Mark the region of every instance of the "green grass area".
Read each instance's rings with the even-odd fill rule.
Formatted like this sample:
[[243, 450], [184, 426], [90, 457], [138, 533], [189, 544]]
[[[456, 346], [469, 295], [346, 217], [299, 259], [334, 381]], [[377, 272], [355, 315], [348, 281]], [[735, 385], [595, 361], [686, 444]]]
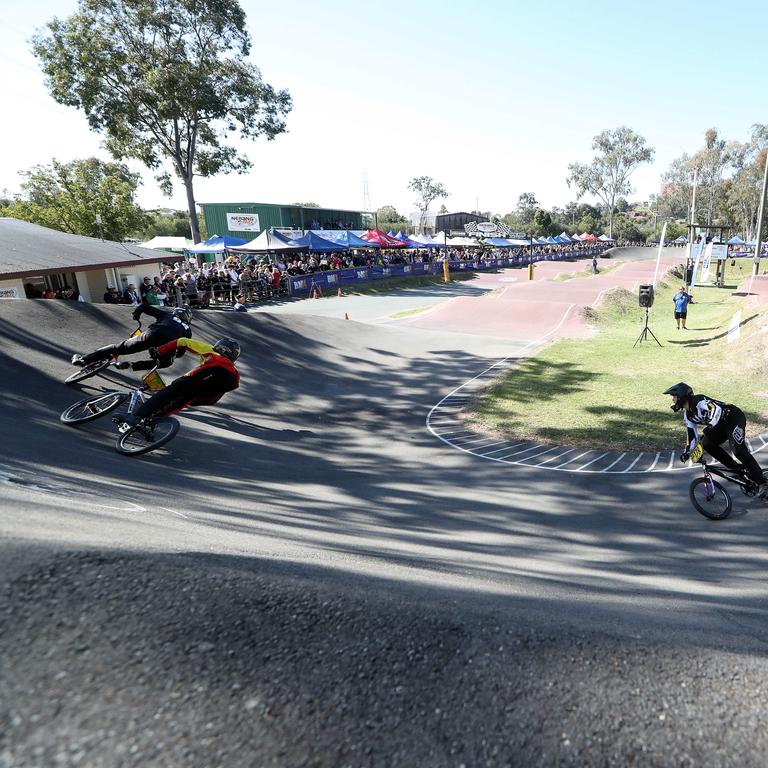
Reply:
[[[652, 340], [632, 348], [643, 326], [644, 313], [638, 306], [636, 294], [620, 289], [608, 294], [597, 309], [587, 308], [587, 320], [596, 327], [596, 336], [587, 340], [560, 340], [523, 362], [478, 400], [470, 420], [494, 434], [566, 445], [620, 449], [654, 450], [678, 446], [685, 438], [680, 415], [670, 411], [671, 398], [660, 393], [672, 384], [684, 380], [697, 391], [738, 405], [748, 414], [750, 435], [768, 428], [768, 313], [759, 313], [749, 300], [734, 295], [732, 290], [698, 286], [693, 292], [696, 302], [689, 307], [688, 330], [676, 330], [671, 297], [681, 284], [670, 274], [660, 286], [651, 315], [651, 326], [663, 346], [659, 348]], [[736, 310], [742, 309], [741, 340], [728, 345], [725, 335]], [[734, 286], [749, 273], [750, 265], [738, 265], [726, 272], [726, 282]]]
[[[342, 290], [345, 295], [378, 295], [387, 294], [393, 291], [411, 288], [420, 288], [438, 285], [449, 287], [444, 283], [442, 275], [429, 275], [410, 277], [398, 277], [378, 280], [358, 285], [354, 284], [342, 284]], [[451, 274], [451, 283], [467, 281], [475, 276], [475, 272], [460, 272]], [[336, 288], [323, 294], [324, 297], [336, 296]]]
[[427, 306], [423, 307], [420, 307], [397, 312], [388, 316], [389, 318], [394, 319], [400, 319], [411, 316], [415, 315], [420, 314], [433, 308], [432, 306]]
[[[592, 277], [598, 275], [593, 275], [591, 264], [581, 271], [570, 273], [562, 273], [557, 275], [554, 280], [559, 282], [566, 281], [576, 278]], [[598, 274], [603, 274], [608, 273], [616, 269], [620, 266], [620, 262], [612, 263], [598, 262]]]

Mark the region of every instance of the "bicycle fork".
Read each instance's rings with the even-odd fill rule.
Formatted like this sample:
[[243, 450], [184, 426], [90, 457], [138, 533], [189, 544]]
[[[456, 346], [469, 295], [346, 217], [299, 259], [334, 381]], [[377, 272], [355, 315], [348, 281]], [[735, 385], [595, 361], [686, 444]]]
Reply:
[[704, 487], [705, 493], [705, 497], [707, 501], [711, 501], [715, 497], [716, 491], [713, 479], [709, 471], [705, 467], [704, 472], [705, 482]]

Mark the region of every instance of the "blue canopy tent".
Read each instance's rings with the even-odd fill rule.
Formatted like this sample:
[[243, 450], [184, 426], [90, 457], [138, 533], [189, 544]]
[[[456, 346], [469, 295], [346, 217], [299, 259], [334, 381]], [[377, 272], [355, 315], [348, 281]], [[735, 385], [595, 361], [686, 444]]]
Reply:
[[242, 245], [238, 246], [230, 247], [226, 250], [238, 253], [254, 253], [299, 251], [301, 248], [288, 238], [275, 230], [264, 230], [254, 240], [248, 241]]
[[381, 247], [378, 244], [366, 241], [351, 231], [343, 230], [321, 230], [314, 233], [335, 244], [344, 246], [350, 249], [377, 248]]
[[571, 243], [572, 241], [570, 237], [564, 232], [563, 232], [557, 237], [560, 238], [563, 243]]
[[247, 240], [230, 236], [224, 236], [214, 235], [203, 242], [186, 248], [185, 253], [195, 254], [212, 257], [205, 260], [209, 261], [213, 261], [216, 254], [223, 254], [226, 248], [238, 246], [245, 244]]
[[554, 240], [556, 244], [562, 244], [560, 245], [570, 244], [570, 240], [563, 237], [559, 235], [554, 237]]
[[515, 244], [503, 238], [494, 237], [484, 239], [484, 244], [499, 248], [511, 248], [516, 247]]
[[739, 236], [735, 236], [730, 239], [727, 242], [728, 245], [746, 245], [745, 241], [738, 237]]
[[316, 234], [315, 232], [310, 230], [303, 237], [294, 239], [291, 241], [300, 247], [307, 249], [311, 252], [321, 253], [340, 252], [347, 250], [347, 246], [333, 242]]

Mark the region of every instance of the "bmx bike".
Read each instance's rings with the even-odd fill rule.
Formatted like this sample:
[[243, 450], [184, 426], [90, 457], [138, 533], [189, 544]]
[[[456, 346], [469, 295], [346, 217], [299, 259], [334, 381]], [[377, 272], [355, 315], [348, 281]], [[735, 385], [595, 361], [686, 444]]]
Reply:
[[[107, 391], [81, 400], [65, 409], [60, 416], [60, 421], [66, 425], [75, 426], [98, 419], [112, 412], [119, 406], [127, 402], [126, 415], [132, 415], [140, 405], [146, 401], [149, 393], [156, 392], [166, 386], [156, 367], [149, 371], [142, 377], [140, 385], [130, 387], [129, 392]], [[118, 435], [115, 446], [118, 453], [130, 456], [144, 454], [163, 446], [175, 437], [180, 427], [179, 421], [171, 416], [159, 415], [143, 419], [134, 425], [130, 425], [117, 414], [112, 420], [118, 427]]]
[[692, 462], [702, 463], [703, 471], [703, 476], [697, 478], [692, 481], [689, 488], [690, 499], [695, 509], [701, 514], [711, 520], [722, 520], [730, 516], [733, 506], [732, 498], [726, 486], [712, 476], [716, 476], [739, 487], [743, 494], [751, 498], [757, 497], [758, 485], [747, 476], [744, 470], [733, 470], [709, 464], [703, 459], [703, 451], [698, 444], [691, 457]]
[[[82, 381], [98, 374], [105, 370], [111, 366], [115, 366], [119, 367], [118, 360], [119, 355], [112, 353], [107, 358], [87, 364], [79, 368], [73, 373], [65, 379], [64, 384], [73, 384]], [[131, 338], [138, 336], [142, 333], [142, 326], [140, 322], [138, 328], [131, 334]]]

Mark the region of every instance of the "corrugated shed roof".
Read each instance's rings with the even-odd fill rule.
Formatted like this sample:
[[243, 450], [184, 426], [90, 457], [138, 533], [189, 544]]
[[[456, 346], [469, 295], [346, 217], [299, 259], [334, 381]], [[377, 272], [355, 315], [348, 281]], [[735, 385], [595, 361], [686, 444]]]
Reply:
[[0, 279], [121, 266], [145, 263], [156, 263], [174, 258], [172, 254], [159, 252], [133, 245], [66, 233], [16, 219], [0, 217]]

